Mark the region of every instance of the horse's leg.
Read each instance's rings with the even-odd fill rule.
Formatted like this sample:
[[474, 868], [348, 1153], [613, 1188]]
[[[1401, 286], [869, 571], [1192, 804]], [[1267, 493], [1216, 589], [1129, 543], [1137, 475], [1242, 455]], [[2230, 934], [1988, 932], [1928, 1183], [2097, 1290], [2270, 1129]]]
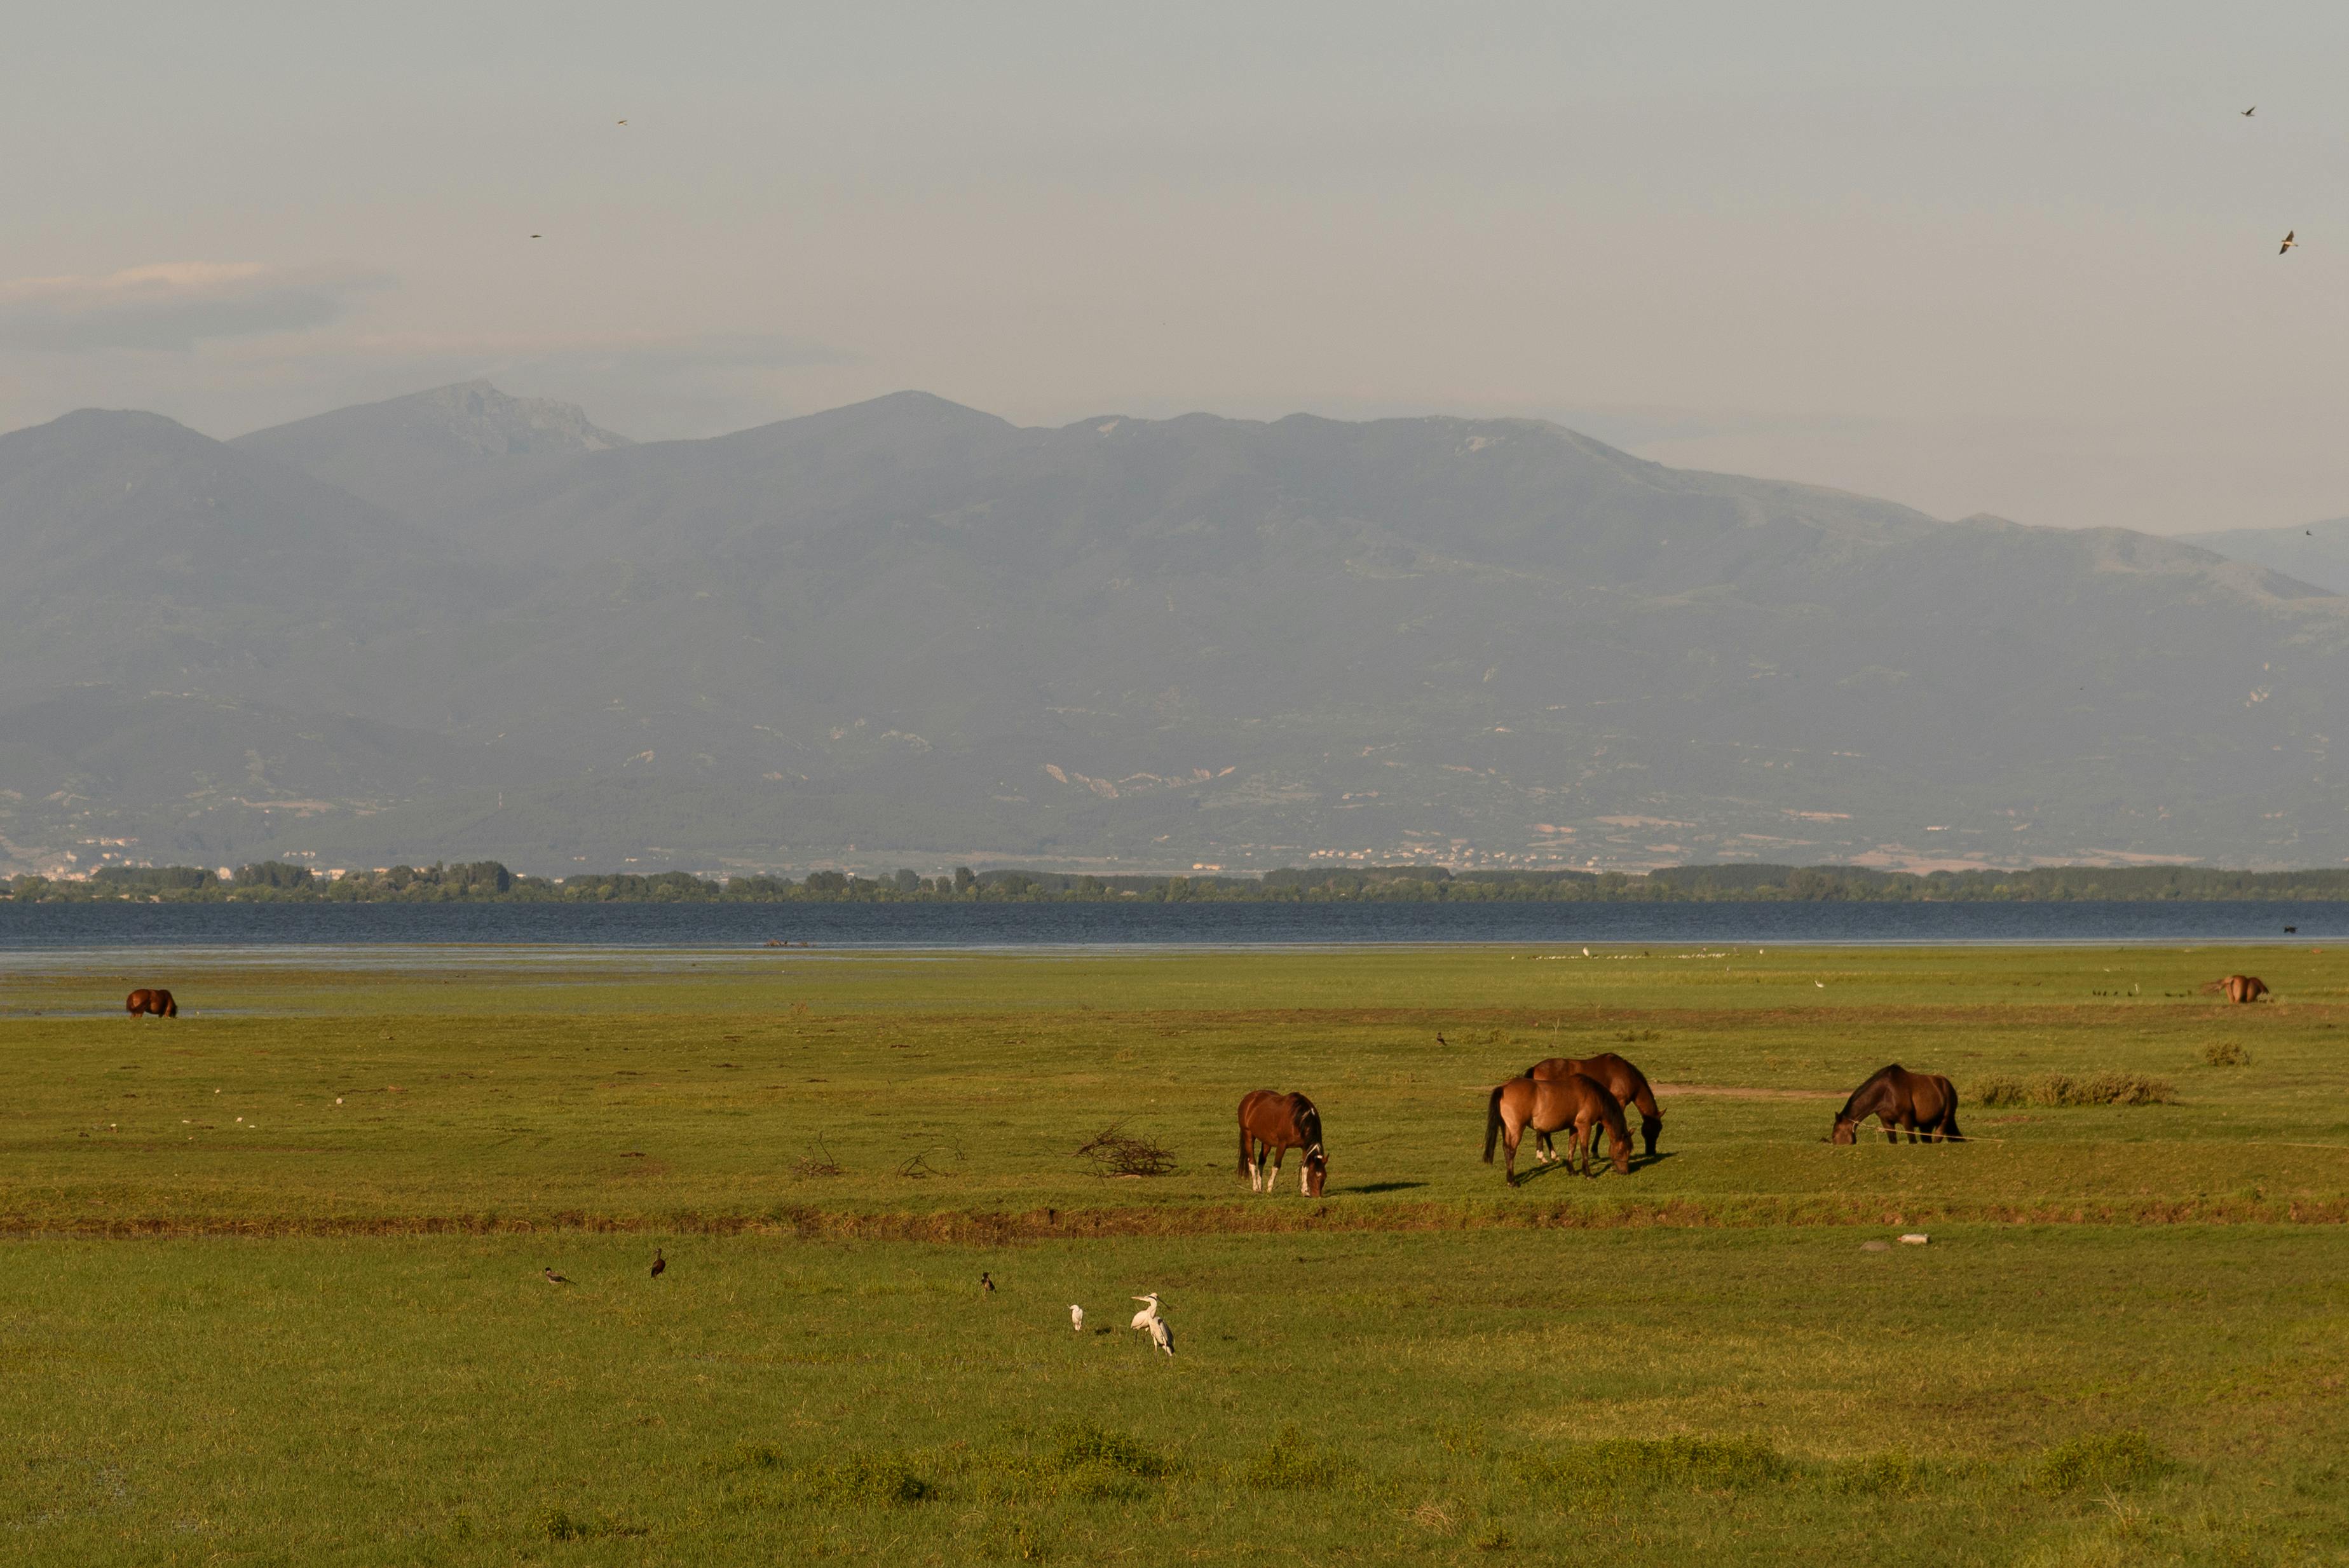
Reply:
[[1513, 1188], [1516, 1184], [1514, 1168], [1515, 1161], [1523, 1130], [1523, 1127], [1504, 1116], [1503, 1140], [1505, 1158], [1505, 1177], [1506, 1184]]
[[1280, 1177], [1282, 1165], [1288, 1147], [1285, 1144], [1272, 1145], [1268, 1143], [1272, 1157], [1270, 1171], [1264, 1188], [1265, 1194], [1269, 1195], [1277, 1189]]
[[1578, 1140], [1582, 1147], [1582, 1173], [1586, 1179], [1595, 1179], [1598, 1175], [1596, 1145], [1599, 1135], [1606, 1130], [1594, 1117], [1591, 1122], [1578, 1129]]
[[1899, 1142], [1899, 1135], [1896, 1118], [1889, 1114], [1879, 1113], [1878, 1119], [1885, 1135], [1888, 1144], [1897, 1146]]

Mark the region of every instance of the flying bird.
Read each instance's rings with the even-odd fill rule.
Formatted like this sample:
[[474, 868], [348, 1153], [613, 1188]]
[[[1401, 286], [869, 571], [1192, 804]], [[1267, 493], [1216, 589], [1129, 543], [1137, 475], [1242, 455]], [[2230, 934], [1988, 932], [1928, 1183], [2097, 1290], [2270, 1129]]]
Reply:
[[983, 1293], [988, 1294], [995, 1293], [997, 1288], [988, 1272], [983, 1270], [979, 1283]]
[[656, 1257], [650, 1268], [649, 1277], [657, 1278], [664, 1272], [667, 1267], [665, 1258], [661, 1250], [657, 1248]]
[[2256, 111], [2256, 104], [2240, 112], [2241, 117], [2249, 118], [2254, 116]]
[[1157, 1321], [1158, 1297], [1156, 1292], [1145, 1296], [1138, 1296], [1132, 1298], [1147, 1303], [1143, 1311], [1133, 1315], [1130, 1326], [1135, 1329], [1145, 1329], [1152, 1324]]
[[2298, 244], [2295, 231], [2289, 231], [2280, 245], [2279, 254], [2282, 254]]
[[567, 1278], [555, 1272], [551, 1266], [543, 1270], [543, 1275], [548, 1282], [559, 1284], [566, 1284], [570, 1282]]
[[1073, 1331], [1081, 1334], [1083, 1330], [1083, 1310], [1080, 1304], [1071, 1303], [1070, 1310]]
[[1153, 1318], [1148, 1326], [1153, 1344], [1171, 1358], [1174, 1355], [1173, 1339], [1170, 1328], [1163, 1320]]
[[625, 126], [628, 124], [628, 120], [625, 118], [617, 120], [616, 124], [620, 126]]

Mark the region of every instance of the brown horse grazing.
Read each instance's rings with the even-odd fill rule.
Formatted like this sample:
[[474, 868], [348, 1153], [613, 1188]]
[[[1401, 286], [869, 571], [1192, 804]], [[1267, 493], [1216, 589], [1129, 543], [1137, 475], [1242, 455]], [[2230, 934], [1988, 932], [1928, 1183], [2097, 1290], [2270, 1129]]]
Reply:
[[[1587, 1059], [1551, 1058], [1532, 1065], [1521, 1075], [1534, 1079], [1559, 1079], [1579, 1074], [1599, 1081], [1621, 1106], [1636, 1106], [1641, 1114], [1641, 1129], [1647, 1156], [1654, 1158], [1663, 1119], [1648, 1080], [1638, 1067], [1615, 1053], [1604, 1053]], [[1537, 1158], [1555, 1158], [1547, 1134], [1538, 1134], [1537, 1140]]]
[[169, 990], [139, 989], [131, 992], [126, 999], [126, 1012], [134, 1018], [146, 1013], [159, 1017], [176, 1018], [178, 1011], [176, 1002]]
[[1830, 1141], [1838, 1145], [1855, 1144], [1858, 1124], [1871, 1115], [1878, 1116], [1889, 1144], [1899, 1141], [1897, 1128], [1907, 1130], [1911, 1145], [1919, 1141], [1920, 1128], [1925, 1139], [1962, 1140], [1955, 1115], [1958, 1095], [1947, 1076], [1912, 1073], [1895, 1063], [1878, 1071], [1851, 1095], [1835, 1119]]
[[2230, 1002], [2239, 1004], [2255, 1002], [2261, 996], [2271, 994], [2270, 988], [2258, 977], [2233, 974], [2209, 983], [2200, 988], [2204, 993], [2223, 992]]
[[[1245, 1096], [1238, 1106], [1240, 1169], [1250, 1179], [1252, 1190], [1271, 1193], [1277, 1186], [1283, 1158], [1289, 1148], [1303, 1148], [1304, 1158], [1300, 1172], [1300, 1192], [1309, 1197], [1320, 1198], [1326, 1182], [1328, 1162], [1319, 1109], [1302, 1094], [1259, 1089]], [[1265, 1158], [1271, 1160], [1268, 1173], [1264, 1168]]]
[[1597, 1129], [1602, 1126], [1609, 1134], [1611, 1161], [1617, 1174], [1629, 1175], [1630, 1140], [1620, 1106], [1600, 1083], [1582, 1074], [1557, 1079], [1514, 1078], [1491, 1091], [1484, 1160], [1492, 1163], [1496, 1140], [1506, 1141], [1506, 1159], [1505, 1169], [1508, 1185], [1515, 1187], [1515, 1158], [1526, 1128], [1529, 1127], [1539, 1136], [1569, 1127], [1574, 1131], [1566, 1167], [1590, 1178], [1598, 1174], [1591, 1145]]

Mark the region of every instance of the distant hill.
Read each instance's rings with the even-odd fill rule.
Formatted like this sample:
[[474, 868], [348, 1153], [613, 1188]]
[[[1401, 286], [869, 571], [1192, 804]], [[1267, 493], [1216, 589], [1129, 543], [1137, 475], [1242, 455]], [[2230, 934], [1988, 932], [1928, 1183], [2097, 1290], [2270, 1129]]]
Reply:
[[233, 446], [271, 458], [393, 511], [409, 512], [458, 485], [514, 462], [626, 448], [628, 439], [598, 428], [574, 405], [544, 400], [513, 398], [478, 379], [324, 414], [237, 437]]
[[[337, 865], [493, 857], [521, 869], [939, 866], [965, 860], [1086, 868], [1424, 862], [1640, 867], [1705, 859], [1949, 865], [2160, 858], [2293, 867], [2349, 859], [2349, 794], [2328, 758], [2349, 722], [2349, 603], [2280, 572], [2149, 535], [1937, 520], [1895, 504], [1814, 487], [1669, 469], [1539, 421], [1101, 417], [1042, 431], [909, 392], [707, 441], [481, 451], [407, 463], [380, 456], [437, 427], [400, 399], [219, 444], [147, 415], [0, 438], [0, 550], [46, 561], [36, 635], [0, 628], [1, 838], [60, 853], [96, 837], [137, 838], [115, 853], [170, 860], [167, 835], [204, 833], [214, 864], [307, 851]], [[156, 695], [236, 712], [263, 777], [300, 813], [206, 805], [181, 780], [71, 762], [107, 753], [109, 722], [161, 736]], [[9, 746], [17, 710], [86, 703], [84, 749]], [[210, 597], [120, 564], [127, 554], [202, 565]], [[342, 461], [367, 500], [326, 484]], [[73, 556], [87, 528], [119, 543]]]
[[2182, 540], [2239, 560], [2256, 563], [2335, 594], [2349, 594], [2349, 518], [2339, 518], [2292, 527], [2241, 529], [2182, 535]]

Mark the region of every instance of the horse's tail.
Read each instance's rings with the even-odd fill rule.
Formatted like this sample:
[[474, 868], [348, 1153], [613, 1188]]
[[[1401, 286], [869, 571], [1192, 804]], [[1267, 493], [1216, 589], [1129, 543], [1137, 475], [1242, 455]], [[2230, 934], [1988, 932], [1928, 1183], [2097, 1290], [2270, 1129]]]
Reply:
[[1501, 1102], [1506, 1085], [1495, 1086], [1491, 1093], [1488, 1105], [1488, 1116], [1483, 1157], [1484, 1163], [1492, 1163], [1502, 1126]]
[[1962, 1141], [1964, 1137], [1959, 1127], [1956, 1113], [1958, 1095], [1952, 1082], [1945, 1076], [1939, 1079], [1944, 1098], [1944, 1108], [1940, 1128], [1942, 1138], [1951, 1141]]
[[1238, 1116], [1238, 1174], [1244, 1178], [1251, 1174], [1254, 1151], [1244, 1103]]

